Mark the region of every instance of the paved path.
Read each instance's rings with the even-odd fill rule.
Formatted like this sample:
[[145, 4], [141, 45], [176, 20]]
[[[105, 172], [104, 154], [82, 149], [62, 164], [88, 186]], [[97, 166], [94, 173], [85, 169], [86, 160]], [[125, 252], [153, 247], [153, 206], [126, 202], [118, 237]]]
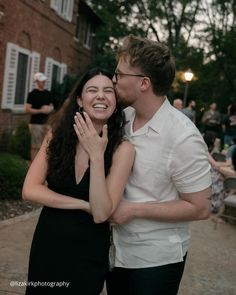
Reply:
[[[236, 295], [236, 226], [232, 226], [228, 224], [219, 224], [215, 231], [212, 220], [205, 221], [195, 222], [192, 225], [192, 232], [193, 234], [192, 245], [189, 251], [186, 268], [179, 292], [179, 295]], [[0, 222], [0, 295], [7, 295], [24, 294], [25, 288], [20, 286], [10, 286], [10, 281], [25, 282], [26, 278], [29, 250], [32, 236], [37, 219], [38, 213], [34, 212], [33, 213], [16, 218], [12, 220], [4, 221]]]

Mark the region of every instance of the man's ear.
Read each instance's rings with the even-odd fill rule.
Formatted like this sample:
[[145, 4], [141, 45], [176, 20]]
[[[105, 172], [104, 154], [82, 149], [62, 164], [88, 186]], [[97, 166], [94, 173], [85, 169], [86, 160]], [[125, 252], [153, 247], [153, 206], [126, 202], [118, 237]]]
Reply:
[[151, 86], [151, 81], [149, 77], [145, 77], [142, 79], [141, 86], [140, 87], [141, 91], [147, 91]]

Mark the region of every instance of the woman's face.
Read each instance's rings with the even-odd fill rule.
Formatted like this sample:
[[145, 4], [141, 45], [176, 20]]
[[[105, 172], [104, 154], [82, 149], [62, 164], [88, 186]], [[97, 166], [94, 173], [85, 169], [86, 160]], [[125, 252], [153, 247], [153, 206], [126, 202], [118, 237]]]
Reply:
[[84, 110], [89, 116], [92, 121], [105, 122], [109, 119], [115, 110], [116, 106], [116, 99], [113, 84], [111, 80], [107, 77], [103, 75], [99, 74], [87, 81], [83, 88], [82, 92], [81, 97], [78, 97], [78, 103], [81, 108], [82, 106]]

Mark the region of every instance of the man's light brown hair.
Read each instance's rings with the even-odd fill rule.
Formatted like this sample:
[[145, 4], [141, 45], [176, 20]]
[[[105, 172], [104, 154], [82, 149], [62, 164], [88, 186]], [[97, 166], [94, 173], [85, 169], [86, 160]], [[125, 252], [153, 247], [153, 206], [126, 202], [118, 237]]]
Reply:
[[123, 45], [118, 49], [117, 54], [117, 60], [124, 58], [131, 66], [138, 67], [145, 76], [149, 77], [152, 83], [152, 87], [153, 91], [156, 95], [166, 95], [170, 89], [174, 79], [175, 75], [175, 64], [174, 59], [168, 47], [163, 43], [150, 40], [150, 39], [138, 37], [133, 35], [127, 35], [123, 40]]

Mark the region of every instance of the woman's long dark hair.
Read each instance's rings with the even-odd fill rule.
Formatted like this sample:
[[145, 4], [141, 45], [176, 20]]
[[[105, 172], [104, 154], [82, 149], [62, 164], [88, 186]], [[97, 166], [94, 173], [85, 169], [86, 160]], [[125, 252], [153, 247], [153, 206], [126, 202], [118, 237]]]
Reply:
[[[48, 163], [48, 175], [49, 175], [59, 180], [64, 178], [69, 173], [73, 173], [74, 162], [76, 150], [76, 146], [78, 139], [73, 127], [74, 121], [74, 116], [78, 109], [77, 96], [81, 97], [82, 90], [87, 81], [97, 75], [103, 75], [112, 80], [112, 74], [103, 69], [93, 68], [84, 74], [75, 87], [73, 91], [64, 104], [62, 108], [51, 122], [52, 130], [52, 138], [47, 149]], [[108, 127], [108, 142], [104, 157], [105, 159], [105, 174], [108, 175], [112, 162], [112, 156], [115, 150], [122, 141], [123, 140], [125, 119], [121, 106], [117, 103], [116, 110], [109, 119], [107, 123]]]

